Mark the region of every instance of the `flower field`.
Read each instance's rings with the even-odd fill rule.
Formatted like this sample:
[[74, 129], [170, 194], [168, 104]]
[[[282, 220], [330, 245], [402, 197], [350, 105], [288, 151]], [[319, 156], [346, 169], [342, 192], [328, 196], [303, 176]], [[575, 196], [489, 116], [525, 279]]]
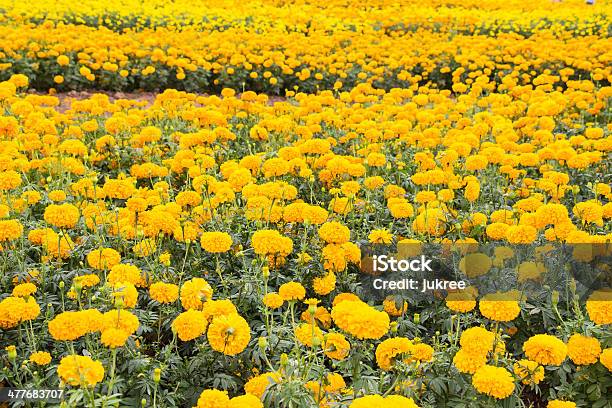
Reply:
[[[199, 2], [175, 1], [42, 1], [32, 4], [0, 0], [0, 313], [0, 388], [62, 390], [62, 400], [11, 400], [9, 406], [114, 407], [327, 407], [331, 408], [612, 407], [612, 164], [610, 8], [605, 2], [590, 7], [577, 0], [554, 3], [435, 0], [430, 2], [345, 0], [288, 2], [280, 0]], [[426, 300], [395, 294], [378, 298], [367, 285], [372, 254], [388, 249], [410, 257], [425, 256], [428, 243], [458, 262], [449, 268], [474, 282], [489, 277], [489, 286], [433, 291]], [[155, 100], [123, 99], [95, 91], [156, 91]], [[86, 99], [66, 99], [62, 91], [91, 90]]]

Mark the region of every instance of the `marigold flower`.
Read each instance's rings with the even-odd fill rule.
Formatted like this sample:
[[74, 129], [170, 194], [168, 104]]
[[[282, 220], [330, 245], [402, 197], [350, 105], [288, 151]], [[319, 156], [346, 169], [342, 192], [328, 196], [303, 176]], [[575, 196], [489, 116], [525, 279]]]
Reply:
[[589, 297], [586, 303], [586, 309], [591, 320], [595, 323], [601, 325], [612, 324], [612, 290], [604, 290], [606, 289], [594, 291]]
[[345, 359], [348, 355], [351, 348], [350, 343], [346, 340], [345, 336], [339, 333], [335, 333], [327, 333], [324, 337], [322, 345], [325, 355], [330, 358], [336, 360], [341, 360]]
[[102, 270], [106, 270], [110, 269], [116, 265], [121, 261], [121, 255], [115, 250], [111, 248], [100, 248], [92, 251], [88, 253], [87, 257], [87, 261], [90, 266], [95, 269]]
[[103, 366], [100, 362], [92, 360], [89, 356], [69, 355], [60, 360], [57, 370], [59, 376], [64, 382], [73, 386], [91, 387], [102, 381], [104, 377], [104, 370]]
[[486, 365], [477, 369], [472, 378], [472, 383], [478, 392], [491, 396], [497, 399], [504, 399], [511, 395], [515, 388], [515, 384], [511, 374], [505, 368]]
[[576, 403], [569, 401], [556, 400], [552, 400], [548, 402], [547, 407], [548, 408], [576, 408]]
[[569, 358], [577, 365], [587, 365], [596, 363], [601, 353], [601, 346], [598, 340], [593, 337], [589, 337], [576, 333], [569, 337], [567, 344], [567, 353]]
[[350, 237], [350, 232], [349, 228], [345, 226], [338, 222], [333, 221], [322, 224], [318, 231], [319, 237], [327, 243], [336, 244], [342, 244], [349, 241]]
[[101, 339], [101, 343], [106, 346], [112, 349], [113, 348], [122, 347], [130, 336], [130, 334], [126, 332], [121, 329], [115, 328], [108, 328], [102, 332]]
[[27, 298], [31, 295], [37, 291], [37, 287], [32, 283], [29, 282], [25, 283], [19, 284], [14, 287], [12, 292], [12, 296], [18, 297]]
[[54, 226], [61, 228], [65, 228], [69, 229], [74, 227], [77, 223], [80, 217], [79, 209], [70, 203], [60, 204], [61, 205], [51, 204], [45, 209], [44, 216], [45, 221]]
[[232, 239], [230, 235], [224, 232], [206, 232], [202, 234], [200, 242], [203, 249], [208, 252], [213, 253], [223, 253], [228, 251], [231, 247], [232, 243]]
[[544, 378], [544, 367], [540, 365], [536, 362], [524, 359], [522, 359], [513, 364], [513, 368], [514, 372], [525, 385], [533, 384], [537, 384], [541, 382]]
[[172, 330], [177, 333], [178, 337], [183, 341], [190, 341], [204, 334], [208, 326], [208, 322], [204, 314], [198, 310], [190, 309], [181, 313], [177, 317], [172, 323]]
[[523, 345], [523, 350], [529, 359], [543, 365], [560, 365], [565, 359], [567, 355], [567, 346], [560, 340], [552, 335], [542, 334], [531, 336]]
[[463, 373], [474, 374], [476, 370], [483, 366], [487, 364], [487, 354], [480, 352], [472, 352], [462, 348], [454, 355], [453, 360], [453, 364], [459, 371]]
[[410, 354], [414, 346], [414, 344], [410, 339], [398, 337], [385, 340], [376, 347], [376, 359], [380, 368], [386, 371], [391, 370], [395, 357], [404, 354]]
[[284, 301], [284, 300], [279, 294], [275, 292], [273, 292], [266, 294], [263, 298], [263, 302], [265, 306], [271, 309], [275, 309], [279, 308], [283, 305]]
[[283, 300], [288, 301], [302, 300], [305, 296], [305, 289], [300, 283], [296, 282], [289, 282], [280, 286], [279, 290], [279, 294]]
[[202, 278], [194, 278], [185, 282], [180, 290], [181, 305], [186, 309], [196, 309], [201, 310], [205, 301], [212, 298], [213, 290], [206, 280]]
[[223, 353], [227, 355], [235, 355], [243, 351], [249, 343], [251, 337], [250, 332], [250, 328], [245, 319], [238, 315], [231, 315], [227, 316], [222, 316], [214, 318], [208, 330], [207, 337], [212, 349]]
[[341, 329], [359, 339], [377, 339], [385, 335], [389, 329], [390, 320], [388, 315], [375, 309], [363, 302], [359, 301], [346, 301], [336, 304], [332, 309], [331, 314], [335, 324]]
[[256, 396], [262, 398], [267, 388], [273, 384], [281, 382], [281, 377], [279, 373], [275, 372], [266, 372], [250, 379], [245, 383], [244, 388], [245, 392]]
[[149, 289], [149, 293], [151, 298], [159, 303], [166, 304], [175, 302], [178, 298], [179, 293], [179, 289], [177, 285], [168, 283], [160, 282], [152, 283]]
[[611, 373], [612, 371], [612, 348], [606, 348], [600, 355], [600, 360], [601, 364], [605, 366]]
[[40, 366], [44, 366], [49, 364], [50, 363], [52, 359], [51, 355], [47, 352], [38, 351], [33, 353], [32, 353], [29, 358], [29, 362], [30, 361]]
[[13, 241], [21, 237], [23, 233], [23, 225], [17, 220], [0, 220], [0, 243], [2, 242]]

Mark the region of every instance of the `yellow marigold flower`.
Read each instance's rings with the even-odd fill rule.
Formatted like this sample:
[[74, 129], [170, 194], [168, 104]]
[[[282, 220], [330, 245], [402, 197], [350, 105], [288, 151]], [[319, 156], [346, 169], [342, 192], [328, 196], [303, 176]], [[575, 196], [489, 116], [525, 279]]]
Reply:
[[50, 363], [52, 359], [51, 355], [47, 352], [37, 351], [39, 352], [35, 352], [30, 355], [29, 360], [30, 361], [40, 366], [44, 366], [49, 364]]
[[131, 335], [135, 333], [139, 326], [138, 318], [130, 312], [124, 309], [114, 309], [103, 314], [100, 320], [98, 330], [104, 331], [110, 328], [117, 328], [122, 330]]
[[181, 305], [186, 309], [194, 309], [201, 310], [206, 300], [212, 299], [213, 290], [206, 280], [202, 278], [193, 278], [190, 280], [185, 282], [180, 290]]
[[250, 379], [245, 383], [244, 388], [245, 392], [256, 396], [262, 398], [267, 388], [273, 384], [281, 382], [281, 377], [279, 373], [275, 372], [267, 372], [254, 377]]
[[211, 253], [222, 253], [226, 252], [230, 249], [232, 244], [232, 240], [231, 236], [227, 233], [223, 232], [204, 232], [201, 237], [201, 245], [204, 250]]
[[115, 328], [108, 328], [102, 332], [101, 339], [101, 343], [106, 346], [112, 349], [118, 347], [122, 347], [130, 336], [130, 334], [121, 329]]
[[459, 269], [464, 273], [470, 278], [473, 278], [484, 275], [489, 272], [492, 265], [492, 259], [485, 254], [481, 253], [471, 253], [461, 258], [459, 265]]
[[79, 209], [71, 204], [66, 203], [61, 205], [51, 204], [45, 209], [44, 216], [45, 221], [54, 226], [61, 228], [73, 228], [77, 223], [80, 217]]
[[68, 311], [59, 314], [52, 319], [48, 324], [48, 329], [50, 334], [55, 340], [64, 341], [75, 340], [90, 332], [90, 327], [87, 320], [88, 315], [82, 311]]
[[532, 243], [536, 240], [537, 236], [537, 229], [532, 226], [528, 225], [514, 225], [516, 226], [511, 226], [506, 230], [505, 237], [508, 242], [512, 244], [528, 244]]
[[391, 234], [388, 230], [384, 229], [378, 229], [370, 232], [368, 236], [368, 240], [370, 243], [379, 244], [389, 244], [392, 242], [393, 238], [393, 234]]
[[70, 61], [70, 59], [68, 56], [64, 55], [59, 55], [56, 59], [57, 63], [61, 66], [65, 66], [69, 65]]
[[234, 304], [228, 299], [224, 299], [220, 300], [209, 300], [205, 302], [202, 311], [209, 322], [216, 317], [233, 315], [238, 313], [236, 308]]
[[560, 365], [565, 359], [567, 355], [567, 346], [560, 340], [552, 335], [542, 334], [531, 336], [523, 345], [523, 350], [529, 359], [543, 365]]
[[480, 195], [480, 183], [477, 181], [471, 181], [469, 182], [468, 182], [465, 188], [464, 195], [467, 200], [471, 203], [475, 202], [479, 197]]
[[548, 408], [576, 408], [576, 403], [569, 401], [556, 400], [552, 400], [548, 402], [547, 407]]
[[134, 181], [130, 179], [124, 179], [120, 180], [114, 179], [108, 179], [104, 184], [102, 189], [107, 197], [117, 199], [127, 200], [136, 192], [136, 188], [134, 185]]
[[323, 340], [323, 334], [317, 325], [309, 323], [301, 323], [295, 328], [294, 333], [299, 342], [304, 345], [311, 347], [321, 344]]
[[0, 191], [6, 191], [14, 189], [20, 186], [22, 182], [22, 179], [20, 174], [13, 170], [6, 171], [0, 171]]
[[287, 256], [293, 251], [293, 243], [291, 239], [281, 235], [277, 230], [259, 230], [254, 233], [251, 240], [253, 248], [256, 254], [264, 256], [273, 255]]
[[433, 357], [434, 349], [430, 345], [422, 343], [416, 343], [411, 351], [411, 355], [409, 361], [416, 361], [425, 362], [432, 361]]
[[190, 341], [204, 334], [208, 326], [208, 322], [204, 314], [198, 310], [190, 309], [181, 313], [177, 317], [172, 323], [172, 329], [182, 341]]
[[199, 397], [195, 408], [230, 408], [230, 399], [228, 396], [227, 391], [222, 391], [215, 389], [207, 389], [202, 392]]
[[507, 230], [509, 229], [509, 224], [505, 223], [496, 222], [491, 224], [486, 227], [486, 233], [489, 238], [493, 240], [501, 240], [505, 238]]
[[380, 368], [386, 371], [390, 370], [394, 363], [396, 357], [405, 354], [411, 354], [414, 347], [414, 343], [410, 339], [399, 337], [384, 340], [384, 341], [377, 346], [375, 354], [377, 363]]
[[600, 360], [601, 364], [605, 366], [611, 373], [612, 371], [612, 348], [606, 348], [600, 355]]
[[476, 370], [472, 379], [472, 384], [478, 392], [491, 396], [497, 399], [504, 399], [511, 395], [515, 388], [514, 380], [510, 372], [508, 372], [505, 368], [486, 365]]
[[88, 265], [95, 269], [102, 270], [106, 270], [110, 269], [121, 262], [121, 255], [115, 250], [111, 248], [101, 248], [92, 251], [88, 253], [87, 258]]
[[235, 397], [230, 400], [228, 408], [264, 408], [263, 404], [260, 399], [256, 396], [251, 394], [246, 394], [239, 396]]
[[279, 294], [275, 292], [273, 292], [266, 294], [263, 298], [263, 302], [265, 306], [271, 309], [275, 309], [279, 308], [283, 305], [284, 301], [284, 300]]
[[383, 302], [383, 307], [385, 312], [391, 316], [400, 316], [407, 312], [408, 307], [408, 303], [399, 298], [392, 296], [387, 296]]
[[471, 352], [463, 348], [461, 348], [455, 355], [453, 358], [453, 364], [459, 371], [463, 373], [474, 374], [476, 370], [483, 366], [487, 364], [487, 354], [478, 352]]
[[495, 340], [495, 334], [482, 327], [473, 327], [463, 331], [460, 338], [460, 344], [463, 349], [472, 354], [481, 354], [485, 355], [493, 349], [493, 344]]
[[476, 298], [478, 293], [477, 289], [473, 287], [469, 287], [464, 290], [457, 291], [448, 293], [446, 297], [445, 302], [446, 306], [451, 310], [458, 313], [466, 313], [474, 309], [476, 305]]
[[481, 298], [479, 302], [479, 309], [483, 316], [493, 320], [504, 322], [512, 321], [519, 315], [521, 310], [517, 300], [515, 300], [518, 294], [513, 291], [508, 292], [500, 292], [488, 294]]
[[96, 285], [100, 282], [100, 278], [97, 275], [93, 274], [88, 274], [86, 275], [78, 276], [73, 279], [73, 285], [79, 285], [83, 288], [91, 287]]
[[339, 333], [335, 333], [327, 333], [324, 337], [322, 345], [325, 355], [330, 358], [336, 360], [341, 360], [345, 359], [348, 355], [351, 347], [349, 342], [346, 340], [345, 336]]
[[279, 290], [279, 294], [283, 300], [288, 301], [302, 300], [305, 296], [305, 289], [300, 283], [296, 282], [289, 282], [280, 286]]
[[243, 351], [249, 343], [251, 337], [250, 332], [250, 328], [246, 320], [238, 315], [234, 315], [215, 317], [208, 330], [207, 337], [210, 345], [212, 349], [227, 355], [235, 355]]
[[133, 308], [135, 307], [137, 302], [138, 294], [137, 290], [133, 284], [129, 282], [117, 282], [113, 284], [113, 289], [112, 296], [114, 300], [114, 304], [118, 307]]
[[20, 74], [14, 74], [9, 78], [9, 82], [13, 83], [17, 88], [26, 87], [29, 85], [29, 79], [26, 75]]
[[590, 337], [575, 333], [569, 339], [567, 343], [567, 353], [570, 359], [577, 365], [587, 365], [596, 363], [601, 353], [601, 346], [598, 340], [594, 337]]
[[158, 259], [161, 264], [166, 266], [170, 266], [171, 262], [171, 255], [167, 252], [165, 252], [161, 254]]
[[152, 283], [149, 289], [149, 293], [151, 298], [159, 303], [166, 304], [175, 302], [178, 298], [179, 293], [179, 289], [177, 285], [168, 283], [160, 282]]
[[540, 365], [536, 362], [524, 359], [522, 359], [513, 364], [513, 368], [515, 375], [519, 377], [523, 384], [527, 385], [532, 384], [537, 384], [541, 382], [544, 378], [544, 367]]
[[141, 257], [146, 257], [150, 255], [156, 251], [157, 247], [155, 242], [153, 239], [147, 238], [134, 245], [132, 249], [136, 256]]
[[341, 329], [359, 339], [377, 339], [385, 335], [389, 329], [390, 320], [387, 313], [378, 311], [362, 301], [343, 301], [334, 306], [331, 313], [335, 324]]
[[0, 242], [4, 242], [11, 241], [15, 240], [21, 237], [23, 233], [23, 225], [17, 220], [0, 220]]
[[429, 234], [435, 236], [441, 236], [446, 230], [445, 224], [447, 220], [446, 216], [443, 210], [439, 208], [427, 208], [416, 217], [412, 226], [415, 231], [422, 234]]
[[57, 370], [58, 374], [62, 381], [73, 386], [91, 387], [102, 381], [104, 377], [104, 370], [103, 366], [100, 362], [92, 360], [89, 356], [69, 355], [60, 360]]
[[64, 201], [66, 198], [66, 194], [64, 191], [60, 190], [54, 190], [48, 193], [48, 198], [52, 201], [57, 202]]
[[604, 212], [603, 207], [600, 202], [594, 201], [584, 201], [576, 204], [573, 208], [573, 213], [584, 223], [592, 223], [599, 226], [603, 226], [603, 218]]
[[128, 264], [116, 264], [111, 267], [110, 271], [107, 276], [107, 280], [112, 286], [120, 282], [125, 282], [140, 287], [145, 286], [146, 282], [143, 276], [142, 272], [137, 266]]
[[389, 395], [385, 397], [378, 395], [368, 395], [354, 399], [349, 406], [349, 408], [366, 408], [391, 407], [414, 408], [419, 408], [412, 398], [410, 398], [398, 395]]
[[612, 290], [601, 289], [593, 292], [587, 300], [586, 307], [589, 317], [594, 323], [601, 325], [612, 324]]
[[329, 244], [342, 244], [349, 241], [350, 237], [350, 232], [349, 228], [336, 221], [332, 221], [322, 224], [319, 228], [318, 233], [320, 238]]
[[313, 289], [318, 295], [322, 296], [326, 295], [330, 293], [335, 289], [336, 285], [336, 276], [331, 270], [327, 274], [321, 277], [315, 277], [313, 280]]
[[37, 286], [32, 283], [27, 282], [29, 283], [24, 283], [16, 285], [13, 290], [12, 292], [12, 296], [26, 298], [28, 297], [37, 291]]

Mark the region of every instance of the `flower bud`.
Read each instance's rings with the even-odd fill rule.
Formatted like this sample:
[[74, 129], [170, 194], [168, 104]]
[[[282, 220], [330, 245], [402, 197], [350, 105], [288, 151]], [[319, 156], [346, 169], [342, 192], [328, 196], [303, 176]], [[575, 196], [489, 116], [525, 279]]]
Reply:
[[159, 383], [161, 378], [161, 369], [159, 368], [155, 368], [153, 374], [153, 379], [155, 383]]
[[553, 291], [551, 296], [551, 300], [554, 307], [556, 307], [559, 301], [559, 292], [557, 291]]
[[398, 323], [396, 321], [392, 321], [390, 325], [390, 329], [392, 333], [396, 333], [398, 330]]
[[414, 316], [414, 323], [416, 324], [420, 324], [420, 315], [419, 313], [415, 313]]
[[264, 336], [260, 337], [259, 337], [258, 341], [258, 345], [260, 349], [265, 350], [267, 346], [267, 341], [266, 337], [262, 337]]
[[288, 355], [286, 353], [282, 353], [280, 359], [280, 363], [281, 367], [286, 367], [288, 363]]
[[265, 266], [262, 268], [262, 272], [264, 279], [268, 279], [270, 274], [270, 272], [269, 267]]
[[11, 346], [8, 346], [4, 349], [7, 351], [8, 357], [10, 361], [14, 361], [16, 358], [17, 357], [16, 348], [14, 345], [9, 345]]

